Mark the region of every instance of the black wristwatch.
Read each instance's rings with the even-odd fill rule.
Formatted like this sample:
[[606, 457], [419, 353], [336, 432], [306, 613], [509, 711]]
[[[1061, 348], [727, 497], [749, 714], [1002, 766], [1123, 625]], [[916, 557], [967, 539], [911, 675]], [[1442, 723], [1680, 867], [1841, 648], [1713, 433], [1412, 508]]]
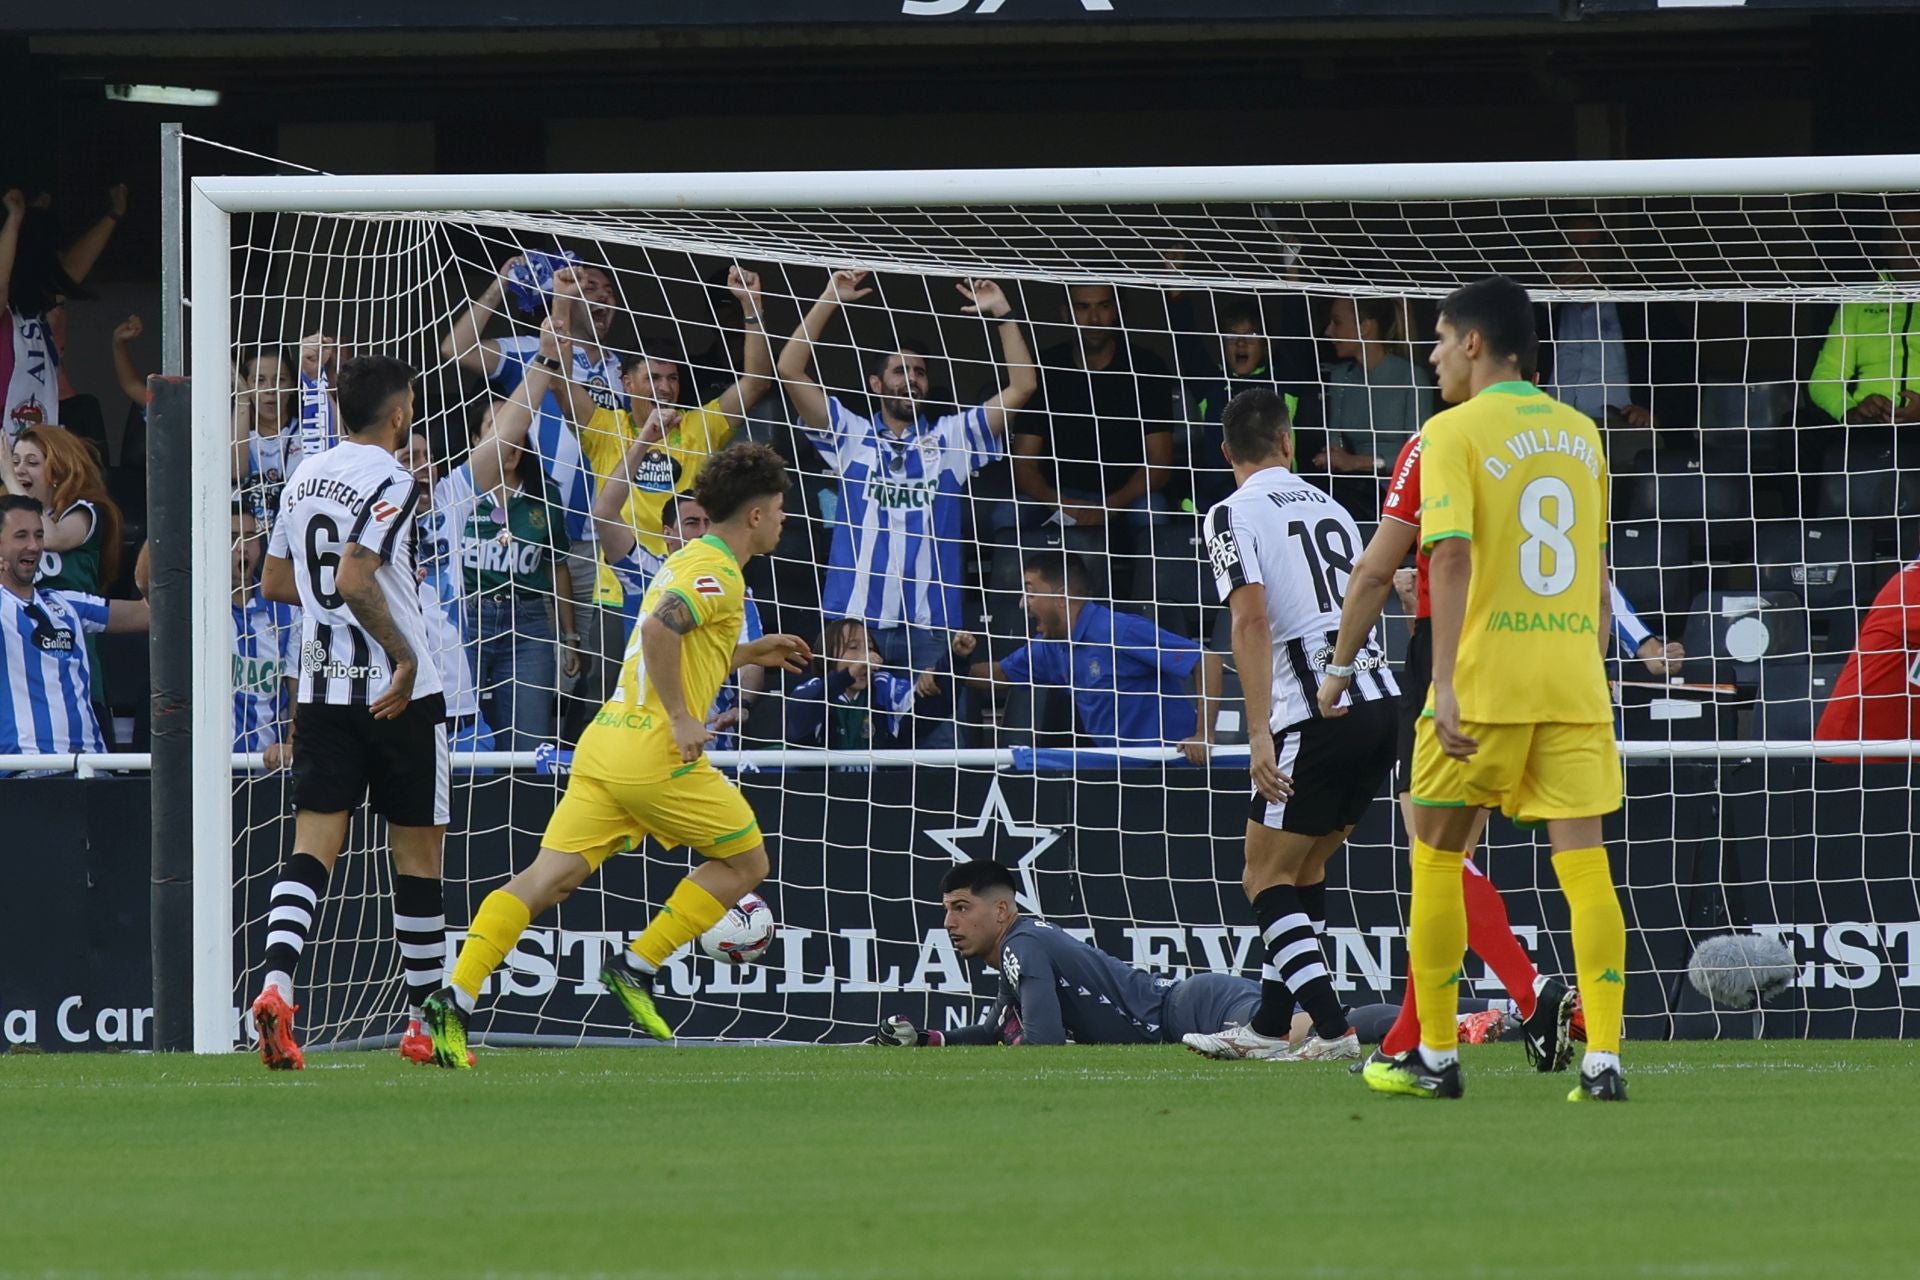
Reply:
[[543, 355], [538, 355], [533, 360], [533, 364], [557, 373], [564, 367], [558, 359]]

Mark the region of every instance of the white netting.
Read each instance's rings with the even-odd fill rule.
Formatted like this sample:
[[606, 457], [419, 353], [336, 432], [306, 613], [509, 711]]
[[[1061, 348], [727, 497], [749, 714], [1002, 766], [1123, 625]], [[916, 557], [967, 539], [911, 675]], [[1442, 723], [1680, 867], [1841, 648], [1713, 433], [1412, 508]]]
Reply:
[[[939, 930], [937, 879], [956, 856], [998, 855], [1021, 866], [1038, 910], [1129, 959], [1162, 967], [1257, 969], [1239, 877], [1245, 739], [1231, 670], [1210, 715], [1224, 763], [1210, 774], [1180, 758], [1177, 710], [1160, 722], [1170, 743], [1116, 756], [1087, 689], [955, 686], [953, 663], [1005, 662], [1028, 641], [1022, 571], [1033, 553], [1080, 556], [1099, 604], [1144, 618], [1167, 638], [1120, 645], [1109, 662], [1154, 658], [1175, 701], [1204, 690], [1222, 644], [1196, 517], [1232, 483], [1217, 455], [1220, 408], [1234, 391], [1270, 384], [1294, 399], [1302, 469], [1373, 527], [1386, 465], [1437, 401], [1424, 362], [1436, 298], [1463, 281], [1496, 270], [1527, 283], [1543, 309], [1543, 383], [1605, 422], [1613, 470], [1616, 577], [1648, 630], [1620, 664], [1623, 736], [1637, 744], [1809, 739], [1874, 594], [1915, 551], [1920, 451], [1892, 421], [1830, 426], [1827, 414], [1884, 389], [1901, 414], [1920, 278], [1900, 233], [1907, 197], [1859, 193], [1579, 202], [1495, 200], [1377, 204], [380, 214], [234, 216], [235, 359], [273, 350], [285, 429], [313, 433], [316, 391], [301, 422], [301, 338], [322, 375], [340, 352], [396, 354], [421, 368], [419, 423], [438, 480], [466, 459], [475, 422], [533, 350], [541, 310], [486, 291], [505, 259], [566, 249], [606, 281], [576, 372], [599, 409], [638, 403], [672, 371], [684, 414], [753, 376], [756, 332], [726, 288], [729, 267], [755, 272], [776, 358], [838, 267], [863, 269], [870, 293], [827, 316], [810, 356], [730, 424], [731, 436], [772, 442], [794, 465], [787, 537], [747, 574], [767, 626], [819, 641], [826, 611], [863, 611], [831, 595], [835, 533], [848, 545], [855, 594], [886, 576], [885, 528], [923, 503], [951, 503], [957, 616], [888, 658], [895, 675], [937, 670], [898, 738], [917, 764], [869, 768], [835, 704], [775, 760], [797, 723], [790, 681], [771, 674], [733, 730], [776, 870], [765, 892], [785, 930], [765, 965], [736, 974], [680, 959], [668, 980], [691, 1035], [850, 1040], [885, 1013], [958, 1017], [972, 986]], [[1691, 760], [1641, 745], [1615, 843], [1635, 934], [1630, 1012], [1638, 1035], [1697, 1027], [1679, 979], [1693, 941], [1733, 926], [1786, 932], [1809, 967], [1781, 1030], [1898, 1031], [1919, 943], [1906, 766], [1817, 766], [1807, 759]], [[520, 731], [492, 744], [502, 751], [557, 745], [557, 767], [459, 771], [448, 853], [448, 918], [457, 933], [486, 891], [532, 858], [579, 726], [598, 704], [625, 622], [578, 584], [596, 571], [592, 544], [558, 557], [512, 530], [494, 559], [473, 539], [432, 566], [450, 630], [495, 726], [512, 698]], [[888, 410], [867, 377], [876, 356], [925, 351], [928, 416], [981, 405], [1015, 380], [1006, 336], [953, 287], [971, 277], [998, 280], [1040, 365], [1040, 393], [969, 463], [952, 499], [876, 474], [855, 493], [847, 454], [809, 442], [813, 381], [857, 419]], [[606, 948], [640, 930], [687, 860], [652, 847], [609, 868], [526, 939], [483, 1002], [482, 1031], [572, 1038], [629, 1033], [593, 978]], [[359, 821], [300, 974], [305, 1034], [320, 1042], [396, 1032], [402, 999], [376, 830]], [[1350, 1003], [1398, 997], [1404, 835], [1384, 800], [1334, 866], [1332, 969]], [[258, 984], [267, 890], [292, 838], [283, 775], [236, 775], [238, 997]], [[610, 427], [555, 403], [532, 417], [525, 503], [578, 540], [605, 471], [579, 443]], [[1499, 825], [1488, 866], [1548, 971], [1569, 972], [1564, 911], [1532, 839]], [[577, 641], [565, 641], [554, 565], [574, 571]], [[1381, 626], [1397, 658], [1408, 630], [1397, 603]], [[670, 451], [653, 481], [677, 486], [685, 458]], [[979, 638], [966, 658], [948, 657], [956, 630]], [[889, 619], [901, 601], [882, 590], [867, 602]]]

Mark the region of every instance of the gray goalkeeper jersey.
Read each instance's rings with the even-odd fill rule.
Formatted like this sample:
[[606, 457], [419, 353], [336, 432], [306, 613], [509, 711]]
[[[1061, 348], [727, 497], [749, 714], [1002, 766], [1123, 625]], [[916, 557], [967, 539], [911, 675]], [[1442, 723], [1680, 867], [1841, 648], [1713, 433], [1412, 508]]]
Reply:
[[1161, 1043], [1163, 1004], [1177, 980], [1136, 969], [1044, 921], [1022, 918], [1008, 931], [998, 958], [999, 986], [994, 1005], [983, 1024], [947, 1033], [948, 1043], [991, 1043], [999, 1039], [1031, 1045], [1064, 1044], [1070, 1038], [1083, 1044]]

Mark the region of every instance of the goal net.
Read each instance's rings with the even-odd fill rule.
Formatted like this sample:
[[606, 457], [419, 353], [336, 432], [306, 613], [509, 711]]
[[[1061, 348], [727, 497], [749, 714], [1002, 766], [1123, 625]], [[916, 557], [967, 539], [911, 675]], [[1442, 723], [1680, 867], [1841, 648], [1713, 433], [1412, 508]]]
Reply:
[[[1199, 519], [1233, 485], [1218, 448], [1223, 403], [1254, 386], [1281, 392], [1295, 419], [1296, 468], [1374, 530], [1392, 462], [1439, 400], [1426, 364], [1437, 301], [1459, 284], [1496, 271], [1525, 283], [1539, 307], [1541, 385], [1600, 420], [1610, 453], [1614, 576], [1633, 614], [1610, 648], [1630, 797], [1607, 833], [1630, 924], [1629, 1035], [1902, 1035], [1920, 1007], [1920, 915], [1906, 712], [1855, 714], [1842, 736], [1900, 742], [1812, 744], [1850, 653], [1904, 666], [1899, 633], [1862, 622], [1920, 542], [1920, 378], [1906, 372], [1920, 345], [1920, 166], [1889, 162], [1732, 164], [604, 179], [214, 179], [195, 192], [194, 336], [199, 523], [210, 531], [199, 566], [233, 565], [236, 620], [286, 475], [338, 430], [329, 379], [354, 354], [393, 354], [421, 370], [408, 464], [432, 487], [417, 558], [457, 748], [445, 864], [449, 960], [478, 901], [533, 858], [581, 732], [612, 685], [631, 621], [607, 548], [662, 555], [703, 529], [686, 484], [712, 448], [747, 439], [778, 449], [793, 477], [779, 549], [745, 569], [763, 629], [805, 636], [819, 658], [804, 676], [754, 672], [722, 696], [711, 755], [745, 790], [768, 837], [778, 941], [760, 964], [736, 969], [683, 953], [664, 981], [685, 1038], [853, 1042], [894, 1013], [937, 1028], [973, 1019], [993, 987], [943, 933], [938, 881], [954, 861], [992, 856], [1016, 869], [1024, 908], [1134, 963], [1170, 973], [1259, 972], [1255, 930], [1239, 884], [1247, 798], [1246, 729]], [[197, 1045], [244, 1043], [243, 1009], [261, 980], [270, 887], [293, 841], [288, 781], [258, 754], [285, 738], [285, 694], [261, 646], [255, 665], [202, 654], [198, 842], [216, 833], [231, 862], [203, 852]], [[474, 1029], [484, 1044], [635, 1038], [594, 977], [604, 957], [638, 933], [691, 858], [651, 844], [619, 858], [528, 932], [483, 996]], [[316, 1045], [390, 1042], [405, 1003], [381, 824], [358, 816], [297, 976], [304, 1038]], [[1330, 868], [1329, 970], [1349, 1005], [1398, 1001], [1405, 971], [1406, 832], [1384, 796]], [[1567, 923], [1540, 837], [1496, 820], [1480, 855], [1543, 973], [1572, 974]], [[1684, 980], [1695, 945], [1729, 931], [1779, 937], [1795, 956], [1794, 984], [1757, 1012], [1711, 1007]], [[551, 315], [568, 395], [516, 393]], [[230, 689], [265, 706], [253, 739], [213, 731]], [[1321, 547], [1336, 602], [1360, 546]], [[1410, 621], [1395, 599], [1378, 629], [1397, 665]], [[1506, 999], [1492, 975], [1470, 963], [1470, 995]]]

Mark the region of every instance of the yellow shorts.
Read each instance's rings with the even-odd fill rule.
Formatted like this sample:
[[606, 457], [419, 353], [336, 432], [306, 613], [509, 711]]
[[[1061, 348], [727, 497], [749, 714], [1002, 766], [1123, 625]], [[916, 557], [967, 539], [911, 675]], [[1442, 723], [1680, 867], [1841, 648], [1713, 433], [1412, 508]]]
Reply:
[[669, 848], [685, 845], [710, 858], [727, 858], [757, 847], [763, 840], [756, 816], [740, 791], [703, 756], [689, 771], [677, 777], [644, 783], [617, 781], [573, 774], [542, 838], [542, 847], [581, 854], [596, 869], [610, 856], [636, 848], [647, 835]]
[[1603, 816], [1620, 808], [1623, 801], [1622, 767], [1612, 724], [1487, 724], [1462, 721], [1462, 730], [1480, 744], [1471, 759], [1458, 760], [1446, 755], [1438, 742], [1432, 717], [1426, 714], [1416, 724], [1411, 799], [1414, 804], [1432, 807], [1497, 807], [1510, 817], [1526, 821]]

